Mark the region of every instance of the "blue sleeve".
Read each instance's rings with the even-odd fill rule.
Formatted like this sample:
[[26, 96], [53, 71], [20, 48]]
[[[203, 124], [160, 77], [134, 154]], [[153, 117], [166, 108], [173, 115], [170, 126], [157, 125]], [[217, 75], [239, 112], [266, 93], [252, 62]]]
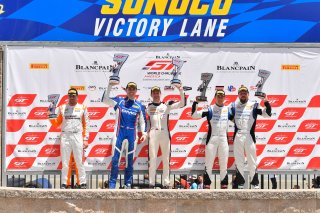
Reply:
[[208, 117], [207, 115], [209, 121], [210, 120], [211, 120], [213, 116], [213, 113], [211, 107], [208, 107]]
[[231, 105], [231, 107], [228, 111], [228, 116], [229, 120], [233, 120], [235, 115], [235, 103], [234, 101]]
[[141, 131], [147, 132], [147, 124], [146, 113], [146, 109], [144, 105], [140, 104], [139, 104], [140, 106], [141, 112], [140, 116], [141, 114], [143, 118], [143, 121], [140, 121], [144, 123], [144, 125], [141, 125], [141, 122], [140, 124], [141, 128], [142, 126]]
[[123, 98], [118, 97], [112, 97], [114, 98], [110, 98], [117, 103], [116, 104], [114, 107], [115, 112], [116, 111], [120, 102]]

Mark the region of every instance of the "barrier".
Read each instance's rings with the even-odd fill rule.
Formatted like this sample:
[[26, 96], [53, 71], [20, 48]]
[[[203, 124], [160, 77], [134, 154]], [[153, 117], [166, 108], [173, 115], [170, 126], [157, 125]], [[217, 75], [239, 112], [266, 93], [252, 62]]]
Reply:
[[180, 190], [49, 190], [0, 188], [0, 212], [4, 212], [8, 213], [15, 212], [96, 212], [199, 212], [203, 213], [208, 212], [314, 212], [320, 209], [320, 192], [315, 190], [277, 190], [273, 191], [263, 190], [184, 190], [183, 192]]

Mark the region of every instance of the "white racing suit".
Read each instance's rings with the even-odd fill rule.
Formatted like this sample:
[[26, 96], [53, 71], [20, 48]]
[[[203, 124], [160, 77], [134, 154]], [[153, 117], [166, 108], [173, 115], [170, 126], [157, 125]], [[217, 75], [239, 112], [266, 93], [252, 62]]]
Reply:
[[89, 124], [89, 119], [87, 110], [86, 106], [77, 103], [74, 107], [67, 104], [59, 106], [58, 111], [57, 118], [51, 118], [50, 121], [52, 125], [57, 127], [61, 125], [61, 146], [60, 146], [62, 161], [62, 165], [61, 184], [67, 184], [70, 157], [72, 151], [73, 153], [75, 162], [78, 169], [80, 184], [86, 184], [86, 176], [85, 169], [83, 163], [83, 141], [88, 140], [89, 136], [88, 128]]
[[205, 185], [210, 185], [212, 178], [213, 178], [212, 173], [212, 169], [216, 155], [218, 154], [219, 163], [220, 167], [220, 172], [221, 186], [225, 186], [228, 185], [227, 164], [228, 163], [229, 149], [227, 137], [229, 114], [229, 109], [227, 106], [223, 106], [213, 105], [208, 107], [208, 109], [202, 110], [197, 110], [197, 102], [193, 102], [192, 109], [192, 118], [201, 118], [206, 117], [208, 121], [209, 127], [206, 144], [205, 155], [205, 172], [209, 177], [209, 182], [205, 176], [204, 179]]
[[170, 139], [170, 134], [169, 130], [168, 125], [169, 114], [172, 109], [176, 109], [184, 107], [186, 103], [185, 96], [183, 90], [180, 90], [180, 102], [174, 102], [170, 100], [168, 104], [162, 103], [152, 103], [148, 105], [147, 112], [149, 116], [149, 124], [150, 128], [149, 133], [149, 185], [154, 187], [155, 183], [155, 178], [157, 166], [156, 161], [157, 163], [157, 154], [160, 146], [161, 149], [163, 166], [163, 186], [170, 186], [169, 173], [169, 165], [171, 150]]
[[255, 141], [255, 132], [256, 120], [258, 115], [262, 115], [264, 117], [271, 117], [271, 107], [269, 102], [265, 102], [265, 108], [261, 108], [258, 103], [249, 101], [243, 104], [239, 101], [237, 102], [233, 102], [230, 107], [231, 120], [234, 120], [235, 125], [234, 142], [234, 150], [236, 170], [237, 170], [235, 182], [239, 185], [243, 185], [245, 182], [244, 177], [244, 173], [245, 157], [247, 158], [249, 174], [252, 179], [251, 184], [255, 186], [259, 185], [258, 176], [256, 172], [257, 165], [257, 161]]

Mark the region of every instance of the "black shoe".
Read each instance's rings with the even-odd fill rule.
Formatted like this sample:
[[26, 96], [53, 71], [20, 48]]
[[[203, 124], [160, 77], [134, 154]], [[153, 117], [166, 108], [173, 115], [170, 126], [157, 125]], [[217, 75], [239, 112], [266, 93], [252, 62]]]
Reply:
[[221, 187], [222, 189], [222, 186], [227, 186], [228, 184], [228, 176], [227, 174], [221, 182], [220, 181]]
[[149, 189], [154, 189], [156, 187], [153, 185], [149, 185]]
[[275, 177], [271, 178], [270, 178], [272, 185], [272, 189], [277, 189], [277, 181]]
[[80, 187], [80, 189], [87, 189], [87, 184], [81, 184]]
[[211, 185], [211, 181], [209, 176], [207, 172], [205, 172], [203, 176], [203, 184], [205, 185], [209, 185], [210, 186]]
[[62, 184], [61, 187], [61, 189], [67, 189], [67, 185], [66, 184]]
[[258, 175], [256, 172], [251, 182], [251, 185], [257, 186], [258, 185], [259, 187], [259, 182]]
[[171, 189], [171, 187], [167, 185], [162, 187], [164, 188], [162, 189]]

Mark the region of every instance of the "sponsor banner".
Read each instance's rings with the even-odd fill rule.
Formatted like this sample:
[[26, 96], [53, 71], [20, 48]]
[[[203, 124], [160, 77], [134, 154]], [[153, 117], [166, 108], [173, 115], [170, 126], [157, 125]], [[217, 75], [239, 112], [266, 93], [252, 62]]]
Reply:
[[[319, 1], [269, 1], [235, 0], [196, 0], [174, 1], [152, 0], [130, 1], [101, 0], [65, 1], [50, 1], [28, 0], [18, 4], [14, 1], [3, 0], [0, 5], [0, 41], [40, 41], [89, 42], [289, 42], [319, 42], [318, 26], [320, 5]], [[277, 66], [284, 71], [300, 71], [300, 65], [296, 61], [290, 62], [283, 62]], [[30, 63], [33, 70], [48, 70], [52, 68], [44, 61], [38, 60]]]
[[[57, 107], [68, 102], [67, 92], [69, 88], [77, 88], [79, 92], [79, 103], [87, 104], [90, 121], [89, 146], [84, 154], [86, 170], [110, 170], [116, 114], [113, 108], [100, 102], [109, 78], [114, 52], [130, 54], [120, 73], [120, 84], [112, 88], [111, 96], [125, 96], [124, 86], [130, 81], [136, 82], [138, 86], [137, 98], [146, 106], [151, 102], [150, 89], [157, 84], [162, 90], [162, 98], [164, 102], [180, 100], [179, 91], [169, 88], [173, 68], [171, 61], [175, 56], [186, 61], [181, 71], [181, 79], [184, 86], [190, 86], [194, 90], [186, 91], [187, 99], [186, 107], [170, 111], [169, 127], [171, 136], [171, 157], [170, 165], [172, 170], [196, 170], [203, 171], [205, 159], [205, 145], [208, 138], [208, 123], [205, 118], [192, 120], [191, 113], [192, 103], [199, 94], [197, 88], [202, 82], [200, 78], [202, 72], [210, 72], [214, 74], [207, 91], [208, 102], [199, 103], [199, 109], [206, 109], [207, 105], [215, 103], [214, 94], [216, 86], [223, 86], [226, 92], [225, 106], [238, 100], [237, 91], [242, 84], [248, 87], [250, 99], [264, 108], [264, 103], [254, 96], [257, 82], [261, 79], [258, 76], [259, 69], [270, 70], [271, 74], [263, 89], [272, 107], [272, 118], [257, 117], [256, 132], [258, 169], [306, 169], [315, 167], [319, 151], [320, 112], [319, 97], [320, 79], [314, 77], [320, 69], [320, 52], [314, 49], [273, 49], [272, 53], [266, 49], [205, 49], [192, 48], [188, 51], [183, 48], [172, 49], [156, 47], [151, 52], [149, 48], [102, 48], [98, 47], [90, 48], [18, 47], [7, 47], [7, 66], [6, 110], [4, 114], [6, 121], [5, 141], [6, 145], [6, 170], [42, 171], [47, 170], [57, 170], [61, 168], [60, 143], [60, 128], [52, 126], [47, 119], [47, 110], [49, 105], [48, 94], [60, 94]], [[139, 170], [146, 170], [148, 166], [148, 143], [137, 142], [134, 169]], [[230, 121], [228, 130], [229, 156], [229, 168], [234, 170], [233, 137], [234, 125]], [[157, 167], [161, 170], [163, 166], [161, 159], [162, 154], [159, 148]], [[121, 168], [125, 168], [125, 160], [121, 159]], [[50, 79], [50, 83], [42, 84], [43, 79]], [[216, 162], [212, 168], [216, 169], [220, 166]]]

